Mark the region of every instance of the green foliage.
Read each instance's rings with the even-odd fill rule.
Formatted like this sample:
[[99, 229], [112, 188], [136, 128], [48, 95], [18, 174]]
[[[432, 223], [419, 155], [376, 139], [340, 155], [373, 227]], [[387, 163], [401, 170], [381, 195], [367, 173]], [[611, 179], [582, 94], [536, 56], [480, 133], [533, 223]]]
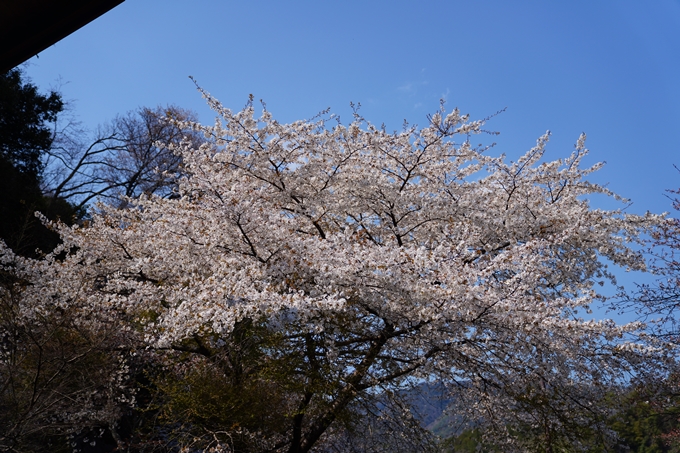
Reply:
[[[197, 336], [174, 347], [163, 356], [156, 356], [155, 364], [145, 370], [146, 388], [152, 400], [140, 414], [141, 420], [139, 433], [145, 432], [145, 443], [150, 444], [164, 436], [166, 443], [173, 442], [188, 448], [208, 448], [216, 442], [228, 445], [236, 451], [261, 451], [262, 446], [254, 446], [263, 439], [285, 439], [291, 425], [323, 412], [332, 402], [332, 396], [337, 390], [337, 384], [332, 378], [329, 364], [316, 355], [324, 340], [313, 335], [296, 336], [274, 331], [264, 322], [260, 323], [244, 320], [235, 327], [228, 341], [217, 342], [213, 335]], [[365, 421], [361, 418], [371, 414], [366, 412], [366, 405], [354, 406], [338, 412], [336, 422], [350, 433]], [[299, 348], [302, 342], [308, 347]]]
[[485, 443], [482, 437], [482, 432], [478, 429], [469, 429], [456, 436], [449, 437], [442, 444], [442, 449], [443, 453], [494, 453], [499, 451], [498, 449]]
[[147, 389], [153, 397], [146, 410], [144, 425], [155, 424], [158, 429], [148, 431], [148, 440], [158, 437], [159, 429], [180, 445], [205, 448], [215, 441], [230, 445], [236, 451], [248, 451], [254, 442], [250, 433], [260, 433], [272, 436], [285, 431], [295, 413], [295, 406], [288, 397], [300, 386], [294, 372], [295, 362], [290, 360], [268, 361], [263, 359], [264, 351], [281, 346], [281, 336], [272, 334], [262, 325], [254, 325], [249, 321], [244, 321], [235, 328], [230, 342], [226, 344], [214, 344], [211, 338], [196, 337], [171, 351], [152, 367], [147, 368], [146, 375], [149, 382]]
[[77, 219], [82, 218], [83, 212], [74, 208], [71, 204], [64, 200], [45, 196], [41, 193], [38, 180], [31, 175], [22, 173], [7, 162], [0, 160], [0, 191], [3, 195], [0, 199], [0, 210], [3, 214], [0, 218], [0, 236], [8, 246], [18, 253], [25, 256], [36, 257], [40, 256], [38, 249], [46, 253], [52, 250], [60, 241], [58, 234], [46, 228], [35, 215], [36, 211], [40, 212], [49, 219], [54, 220], [59, 219], [68, 224], [73, 224]]
[[262, 379], [252, 378], [236, 386], [232, 377], [216, 368], [210, 361], [197, 358], [180, 367], [173, 374], [166, 369], [164, 374], [152, 378], [157, 394], [157, 406], [153, 407], [157, 412], [157, 422], [166, 427], [172, 427], [172, 436], [181, 444], [205, 444], [216, 438], [225, 443], [230, 444], [238, 451], [247, 451], [249, 443], [248, 432], [265, 432], [269, 433], [282, 431], [287, 420], [283, 409], [287, 407], [284, 394], [274, 383]]
[[21, 173], [37, 178], [41, 170], [41, 159], [42, 153], [49, 149], [53, 140], [52, 131], [47, 124], [56, 120], [57, 114], [63, 110], [64, 105], [60, 95], [53, 91], [46, 95], [40, 94], [35, 86], [22, 80], [21, 70], [14, 69], [0, 76], [0, 159], [9, 163]]
[[[666, 436], [678, 428], [678, 419], [680, 415], [680, 407], [676, 404], [658, 404], [658, 398], [664, 395], [648, 395], [646, 390], [642, 388], [631, 391], [622, 401], [622, 405], [625, 409], [610, 420], [610, 427], [617, 433], [622, 451], [629, 451], [633, 453], [674, 453], [680, 451], [677, 446], [673, 446], [665, 440]], [[652, 398], [657, 399], [656, 403]]]
[[57, 115], [63, 108], [63, 103], [59, 94], [52, 91], [49, 95], [41, 95], [33, 84], [22, 82], [20, 71], [16, 69], [0, 76], [0, 192], [2, 196], [0, 200], [0, 236], [15, 252], [27, 256], [36, 257], [41, 254], [35, 250], [49, 252], [60, 242], [57, 234], [48, 230], [34, 214], [38, 210], [51, 220], [58, 219], [70, 224], [84, 214], [62, 199], [44, 196], [40, 187], [40, 175], [42, 168], [42, 155], [52, 145], [53, 135], [48, 123], [54, 121]]

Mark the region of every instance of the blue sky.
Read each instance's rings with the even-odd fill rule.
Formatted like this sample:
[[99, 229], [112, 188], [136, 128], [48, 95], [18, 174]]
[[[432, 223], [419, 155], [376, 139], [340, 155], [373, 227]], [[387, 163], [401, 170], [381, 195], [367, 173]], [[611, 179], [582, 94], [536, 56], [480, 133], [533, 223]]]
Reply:
[[214, 120], [188, 76], [193, 75], [200, 85], [234, 110], [243, 106], [249, 94], [264, 100], [275, 117], [284, 122], [310, 117], [329, 106], [347, 122], [351, 119], [349, 101], [362, 103], [361, 113], [370, 121], [398, 130], [404, 119], [423, 125], [441, 98], [477, 119], [508, 108], [487, 125], [500, 133], [494, 153], [516, 157], [535, 144], [535, 139], [549, 128], [553, 133], [548, 158], [568, 156], [579, 134], [586, 131], [593, 161], [605, 160], [608, 165], [592, 178], [633, 201], [631, 212], [662, 211], [671, 209], [663, 190], [680, 186], [680, 174], [672, 166], [680, 163], [680, 0], [628, 1], [354, 1], [332, 2], [324, 1], [126, 0], [123, 4], [31, 59], [25, 71], [42, 90], [58, 86], [84, 124], [90, 128], [137, 107], [172, 103], [196, 111], [203, 122]]

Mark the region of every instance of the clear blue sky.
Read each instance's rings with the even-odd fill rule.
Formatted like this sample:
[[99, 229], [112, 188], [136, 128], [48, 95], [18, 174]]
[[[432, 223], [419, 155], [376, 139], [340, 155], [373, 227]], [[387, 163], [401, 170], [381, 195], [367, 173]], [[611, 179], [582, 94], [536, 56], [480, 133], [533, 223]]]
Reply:
[[75, 111], [86, 126], [93, 127], [133, 108], [171, 103], [197, 111], [202, 122], [214, 121], [188, 75], [230, 108], [240, 109], [250, 93], [266, 101], [269, 109], [281, 122], [308, 118], [327, 107], [350, 121], [349, 101], [360, 102], [366, 119], [398, 130], [405, 119], [422, 125], [443, 96], [451, 108], [457, 106], [474, 118], [485, 117], [507, 106], [507, 111], [490, 122], [488, 128], [502, 132], [492, 153], [515, 157], [531, 147], [547, 128], [553, 131], [548, 158], [567, 156], [581, 131], [586, 132], [593, 159], [606, 161], [608, 166], [593, 178], [633, 201], [632, 212], [663, 211], [671, 208], [663, 189], [680, 187], [680, 174], [672, 166], [680, 163], [680, 0], [608, 1], [323, 1], [129, 0], [31, 59], [26, 72], [42, 90], [61, 85], [63, 96], [74, 101]]

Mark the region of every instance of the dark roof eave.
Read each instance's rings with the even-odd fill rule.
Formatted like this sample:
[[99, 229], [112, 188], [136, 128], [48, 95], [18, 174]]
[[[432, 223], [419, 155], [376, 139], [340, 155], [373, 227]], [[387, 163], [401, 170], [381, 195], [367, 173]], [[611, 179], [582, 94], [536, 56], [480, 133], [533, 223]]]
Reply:
[[0, 7], [0, 61], [0, 73], [4, 73], [20, 64], [122, 3], [125, 0], [9, 0], [2, 3]]

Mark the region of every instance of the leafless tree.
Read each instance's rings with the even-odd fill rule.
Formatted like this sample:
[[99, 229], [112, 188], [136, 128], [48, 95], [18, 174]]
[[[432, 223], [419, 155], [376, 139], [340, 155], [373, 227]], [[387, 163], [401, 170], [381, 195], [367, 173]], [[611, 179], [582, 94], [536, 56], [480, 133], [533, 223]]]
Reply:
[[66, 121], [55, 135], [54, 144], [47, 154], [43, 179], [43, 191], [52, 197], [66, 199], [81, 209], [95, 199], [107, 199], [111, 202], [124, 204], [123, 197], [135, 197], [145, 194], [171, 195], [181, 172], [181, 158], [172, 152], [172, 145], [187, 141], [197, 146], [201, 143], [201, 136], [185, 126], [186, 122], [196, 121], [196, 116], [193, 112], [174, 106], [160, 107], [152, 108], [144, 107], [115, 118], [112, 122], [97, 129], [93, 138], [86, 139], [87, 134], [76, 121]]

